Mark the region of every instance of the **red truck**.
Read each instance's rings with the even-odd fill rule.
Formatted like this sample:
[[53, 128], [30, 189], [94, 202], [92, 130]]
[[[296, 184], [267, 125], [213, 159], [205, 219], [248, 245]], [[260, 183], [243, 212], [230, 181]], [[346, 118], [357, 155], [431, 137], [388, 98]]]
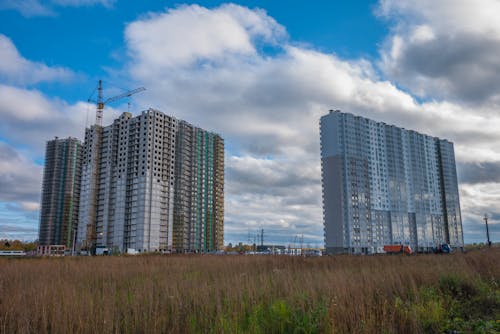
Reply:
[[413, 252], [410, 246], [400, 245], [385, 245], [383, 248], [383, 249], [386, 253], [391, 254], [403, 253], [409, 255], [413, 253]]

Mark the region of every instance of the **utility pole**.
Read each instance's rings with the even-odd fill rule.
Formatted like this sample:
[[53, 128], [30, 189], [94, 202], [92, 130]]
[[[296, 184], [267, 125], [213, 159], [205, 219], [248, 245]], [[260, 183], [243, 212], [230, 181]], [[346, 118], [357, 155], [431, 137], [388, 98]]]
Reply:
[[491, 243], [489, 234], [488, 219], [487, 215], [485, 213], [484, 219], [486, 227], [487, 241], [488, 246], [491, 247]]
[[264, 243], [264, 229], [261, 229], [261, 247], [263, 247]]

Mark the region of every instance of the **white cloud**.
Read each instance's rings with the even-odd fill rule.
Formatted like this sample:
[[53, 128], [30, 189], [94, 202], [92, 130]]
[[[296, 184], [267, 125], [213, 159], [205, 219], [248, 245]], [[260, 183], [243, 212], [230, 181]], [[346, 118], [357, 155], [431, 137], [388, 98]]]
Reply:
[[0, 10], [13, 10], [17, 11], [25, 17], [44, 16], [53, 16], [56, 14], [52, 10], [44, 5], [38, 0], [2, 0], [0, 3]]
[[57, 16], [57, 14], [53, 7], [55, 6], [70, 7], [79, 7], [100, 5], [107, 8], [112, 8], [116, 0], [53, 0], [49, 1], [37, 0], [1, 0], [0, 5], [0, 10], [14, 10], [18, 12], [23, 16], [28, 18], [42, 16]]
[[311, 161], [259, 158], [248, 156], [241, 157], [229, 156], [226, 160], [226, 208], [225, 212], [227, 241], [246, 241], [248, 232], [253, 234], [262, 228], [265, 230], [266, 240], [275, 242], [288, 243], [295, 234], [306, 234], [308, 242], [317, 243], [322, 243], [322, 217], [318, 207], [321, 202], [320, 174], [319, 165]]
[[[430, 26], [426, 25], [419, 25], [415, 27], [414, 28], [412, 32], [411, 30], [410, 40], [411, 42], [416, 43], [423, 43], [434, 40], [436, 38], [435, 34], [433, 30]], [[397, 57], [400, 55], [395, 55], [393, 56]], [[399, 48], [401, 47], [400, 45]]]
[[469, 32], [481, 34], [489, 34], [496, 39], [500, 39], [500, 25], [497, 14], [500, 12], [500, 3], [496, 0], [478, 0], [474, 1], [462, 0], [442, 0], [437, 2], [432, 0], [409, 0], [405, 1], [389, 0], [381, 0], [379, 6], [378, 11], [379, 15], [390, 17], [394, 19], [401, 25], [399, 29], [408, 28], [402, 23], [405, 21], [411, 26], [419, 23], [425, 21], [429, 22], [435, 29], [441, 32], [448, 30], [450, 34], [461, 34]]
[[[70, 135], [78, 137], [82, 137], [84, 130], [87, 110], [93, 107], [80, 103], [73, 105], [69, 105], [62, 101], [49, 99], [39, 92], [35, 90], [27, 90], [0, 85], [0, 116], [4, 119], [0, 126], [0, 130], [2, 137], [6, 138], [11, 142], [18, 145], [25, 145], [36, 150], [40, 155], [45, 144], [45, 141], [53, 138], [54, 136], [65, 137]], [[20, 101], [22, 101], [23, 108], [19, 108]], [[70, 113], [72, 110], [74, 114]]]
[[[0, 113], [4, 118], [4, 120], [14, 119], [20, 121], [29, 121], [27, 120], [35, 121], [49, 118], [52, 112], [50, 103], [39, 91], [33, 90], [28, 90], [0, 84]], [[22, 110], [19, 109], [22, 104]], [[4, 123], [5, 125], [8, 121]]]
[[462, 208], [465, 212], [465, 216], [480, 218], [486, 213], [497, 212], [497, 206], [500, 201], [500, 193], [497, 191], [500, 187], [500, 183], [494, 182], [487, 182], [489, 183], [473, 184], [462, 184], [460, 187], [460, 194], [462, 201]]
[[27, 201], [23, 201], [21, 202], [20, 203], [22, 208], [26, 211], [38, 211], [40, 208], [40, 203], [38, 202]]
[[[56, 98], [50, 99], [39, 91], [33, 89], [29, 90], [0, 84], [0, 119], [0, 130], [1, 136], [13, 144], [25, 146], [32, 152], [30, 156], [35, 157], [42, 156], [45, 142], [56, 136], [63, 138], [70, 136], [79, 138], [83, 137], [85, 126], [90, 126], [95, 121], [95, 105], [84, 102], [79, 102], [71, 104]], [[104, 123], [108, 124], [121, 113], [116, 109], [107, 106], [104, 113]]]
[[101, 5], [107, 8], [111, 8], [117, 0], [52, 0], [52, 3], [62, 6], [75, 7], [88, 6]]
[[[267, 42], [275, 42], [285, 35], [284, 29], [262, 11], [254, 11], [238, 6], [230, 4], [211, 10], [196, 5], [179, 7], [160, 14], [151, 13], [144, 18], [128, 25], [125, 34], [130, 54], [136, 64], [134, 71], [135, 75], [146, 76], [155, 74], [155, 70], [163, 70], [173, 67], [191, 65], [195, 62], [207, 60], [214, 61], [227, 61], [230, 55], [250, 56], [255, 55], [256, 51], [253, 42], [259, 38]], [[147, 64], [156, 68], [141, 67], [140, 64]]]
[[35, 207], [31, 203], [37, 203], [41, 192], [41, 179], [42, 167], [35, 164], [28, 158], [24, 155], [20, 153], [13, 147], [4, 143], [0, 142], [0, 189], [3, 189], [0, 193], [0, 202], [7, 202], [18, 203], [31, 210]]
[[381, 50], [381, 67], [388, 76], [416, 94], [425, 98], [435, 98], [466, 102], [476, 105], [492, 101], [498, 102], [500, 85], [500, 79], [497, 74], [500, 70], [500, 58], [496, 56], [500, 51], [500, 22], [497, 17], [500, 10], [500, 2], [493, 0], [470, 1], [466, 0], [445, 0], [441, 1], [423, 0], [398, 1], [394, 0], [382, 0], [377, 13], [393, 23], [392, 30]]
[[74, 73], [70, 70], [62, 67], [50, 67], [42, 63], [30, 61], [21, 56], [13, 42], [5, 35], [0, 34], [0, 82], [25, 85], [26, 84], [33, 84], [46, 81], [67, 81], [74, 77]]
[[497, 241], [500, 234], [500, 211], [498, 205], [500, 201], [500, 194], [498, 191], [500, 183], [496, 182], [489, 182], [478, 184], [462, 184], [460, 187], [460, 193], [463, 228], [467, 232], [464, 236], [466, 242], [486, 242], [486, 227], [483, 219], [484, 215], [488, 216], [490, 238], [493, 242]]

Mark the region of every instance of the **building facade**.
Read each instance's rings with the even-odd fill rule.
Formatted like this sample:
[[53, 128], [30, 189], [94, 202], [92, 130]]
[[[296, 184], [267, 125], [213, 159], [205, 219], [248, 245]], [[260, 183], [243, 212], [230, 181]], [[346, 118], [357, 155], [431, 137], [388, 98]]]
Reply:
[[[221, 249], [224, 235], [216, 232], [223, 230], [223, 140], [220, 136], [198, 128], [154, 109], [150, 109], [135, 117], [125, 112], [109, 126], [103, 127], [95, 125], [86, 130], [83, 154], [82, 184], [78, 246], [83, 249], [92, 249], [104, 247], [121, 253], [131, 249], [138, 252], [165, 251], [190, 252], [206, 252]], [[214, 189], [220, 180], [222, 187]], [[217, 155], [218, 150], [222, 150], [222, 155]]]
[[61, 139], [57, 138], [46, 143], [45, 161], [42, 188], [40, 221], [39, 232], [39, 242], [41, 246], [57, 245], [61, 245], [67, 248], [72, 248], [78, 222], [79, 202], [81, 167], [81, 142], [74, 138]]
[[202, 252], [223, 249], [224, 185], [224, 143], [220, 136], [195, 127], [181, 120], [177, 130], [177, 139], [175, 167], [174, 227], [174, 242], [175, 248], [184, 251], [191, 251]]
[[384, 245], [402, 244], [409, 245], [416, 251], [429, 251], [438, 244], [447, 243], [455, 247], [463, 247], [463, 237], [456, 169], [453, 144], [448, 141], [354, 115], [337, 111], [331, 111], [320, 119], [320, 123], [324, 230], [327, 253], [382, 253]]

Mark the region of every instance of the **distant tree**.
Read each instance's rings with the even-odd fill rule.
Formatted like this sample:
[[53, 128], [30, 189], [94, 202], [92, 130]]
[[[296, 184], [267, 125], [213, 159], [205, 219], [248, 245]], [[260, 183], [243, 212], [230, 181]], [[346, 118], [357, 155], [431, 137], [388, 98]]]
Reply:
[[18, 240], [11, 240], [3, 239], [5, 240], [0, 240], [0, 250], [18, 250], [31, 251], [36, 250], [37, 246], [38, 246], [38, 241], [30, 242], [25, 242]]
[[240, 243], [234, 245], [231, 243], [230, 243], [226, 246], [225, 247], [225, 251], [228, 252], [242, 252], [251, 251], [255, 249], [255, 245], [253, 245], [243, 244], [242, 242], [238, 242]]
[[37, 249], [38, 245], [38, 241], [34, 241], [32, 242], [28, 242], [24, 244], [24, 249], [26, 252], [35, 251]]

